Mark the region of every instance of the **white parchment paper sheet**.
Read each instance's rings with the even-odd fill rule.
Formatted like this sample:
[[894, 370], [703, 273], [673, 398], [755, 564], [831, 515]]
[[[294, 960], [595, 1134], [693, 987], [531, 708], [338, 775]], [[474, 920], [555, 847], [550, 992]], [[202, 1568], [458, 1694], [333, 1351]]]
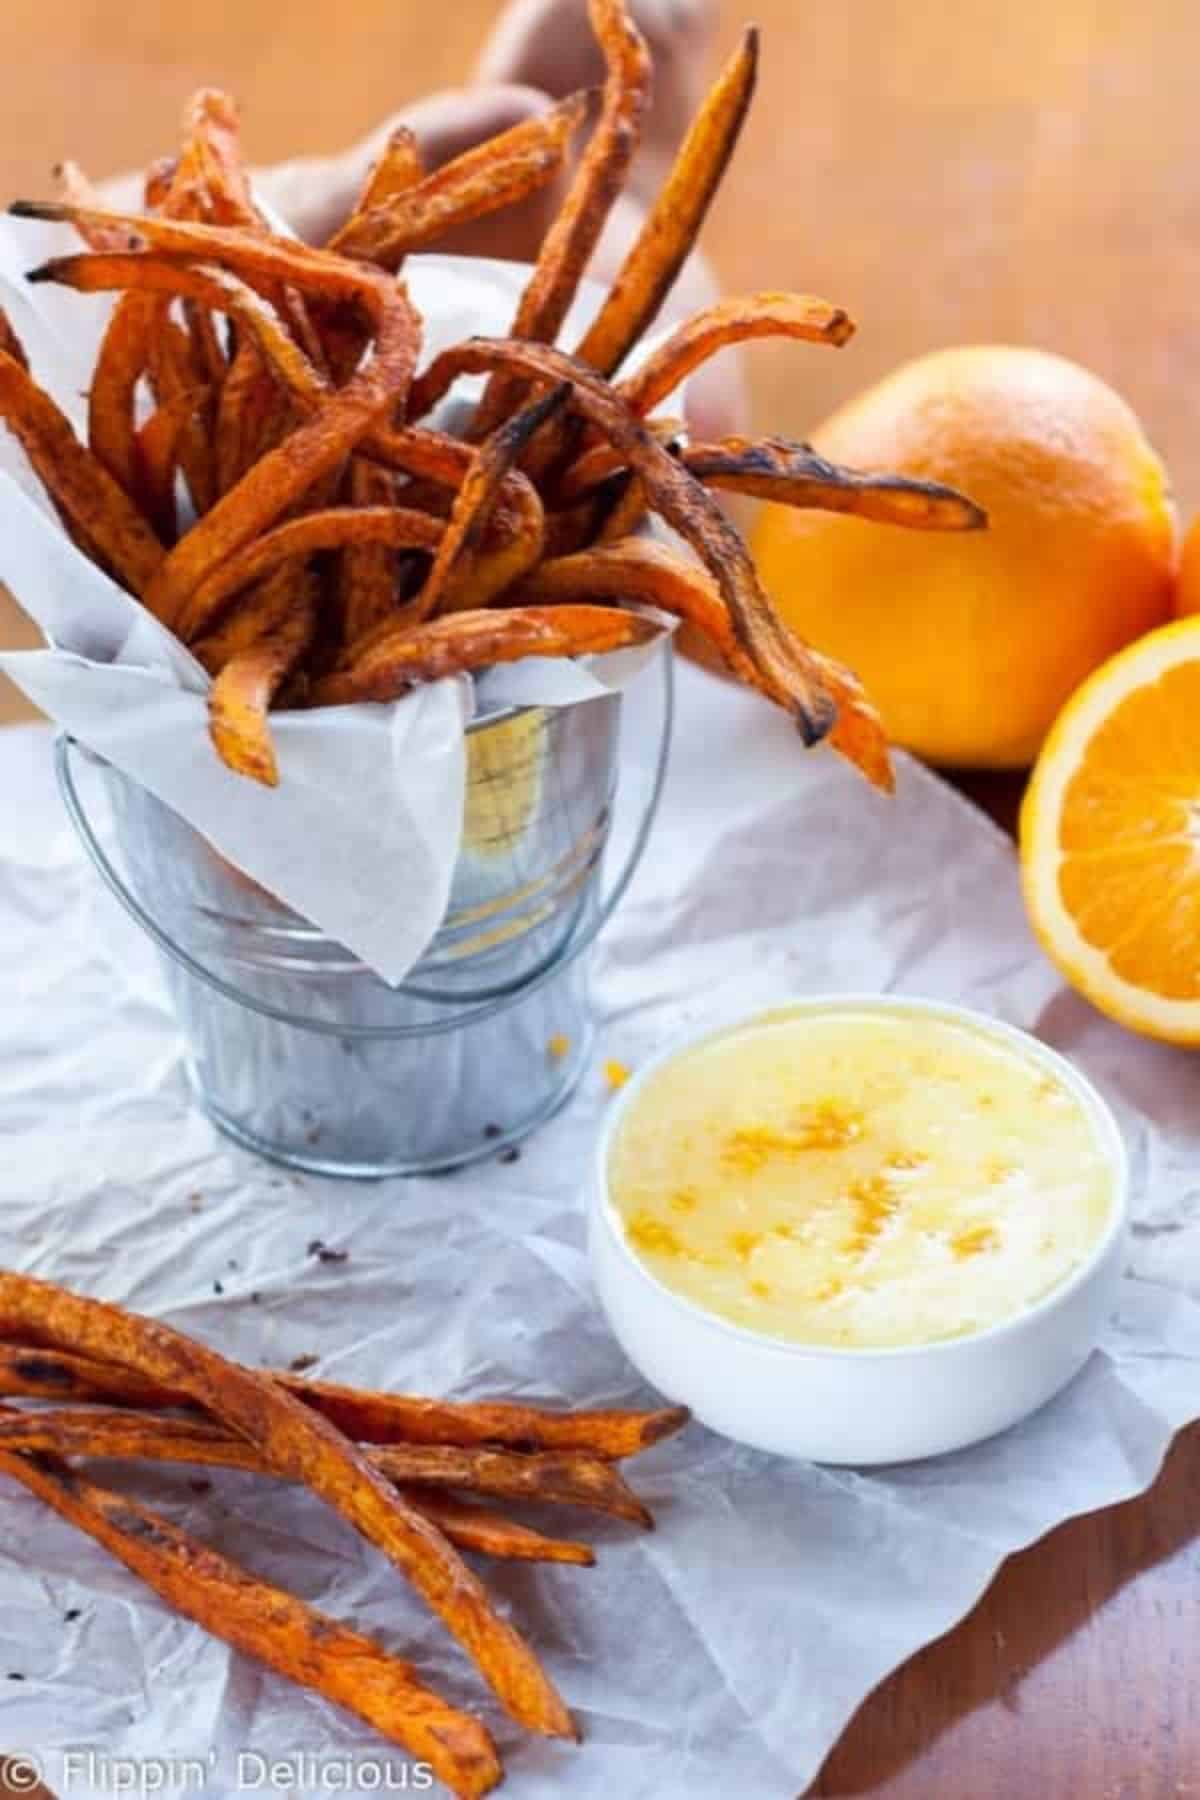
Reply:
[[[758, 1002], [849, 986], [929, 994], [976, 1004], [1033, 1029], [1082, 1064], [1116, 1104], [1133, 1150], [1138, 1220], [1130, 1279], [1107, 1343], [1069, 1390], [1027, 1425], [966, 1454], [866, 1475], [789, 1464], [735, 1448], [694, 1426], [632, 1467], [660, 1522], [652, 1537], [601, 1526], [595, 1571], [489, 1567], [488, 1582], [546, 1656], [586, 1734], [581, 1750], [527, 1741], [494, 1713], [477, 1679], [391, 1570], [310, 1496], [231, 1475], [196, 1495], [183, 1471], [113, 1472], [201, 1535], [414, 1657], [449, 1693], [484, 1709], [503, 1746], [513, 1799], [646, 1800], [713, 1794], [784, 1800], [808, 1784], [860, 1700], [889, 1670], [968, 1611], [1005, 1556], [1071, 1515], [1128, 1497], [1150, 1484], [1173, 1432], [1200, 1409], [1199, 1063], [1124, 1035], [1063, 990], [1026, 933], [1010, 845], [946, 786], [909, 764], [889, 806], [826, 752], [806, 756], [765, 708], [696, 671], [682, 670], [679, 733], [664, 811], [641, 875], [604, 941], [596, 972], [609, 1053], [636, 1065], [670, 1036]], [[607, 1093], [600, 1069], [513, 1165], [490, 1164], [450, 1177], [362, 1187], [289, 1177], [222, 1142], [190, 1105], [172, 1025], [126, 926], [73, 845], [51, 787], [48, 733], [30, 728], [0, 740], [0, 992], [0, 1260], [163, 1316], [255, 1364], [314, 1354], [330, 1377], [438, 1393], [506, 1393], [587, 1404], [646, 1399], [594, 1308], [583, 1251], [584, 1172]], [[351, 1719], [236, 1656], [172, 1614], [102, 1552], [0, 1481], [0, 1678], [0, 1747], [42, 1753], [53, 1787], [67, 1751], [207, 1759], [207, 1795], [240, 1792], [238, 1753], [358, 1759], [400, 1773], [404, 1760]], [[323, 1266], [305, 1253], [313, 1237], [350, 1253], [344, 1265]], [[291, 1791], [306, 1798], [322, 1789], [302, 1773]], [[104, 1792], [77, 1771], [70, 1794]]]

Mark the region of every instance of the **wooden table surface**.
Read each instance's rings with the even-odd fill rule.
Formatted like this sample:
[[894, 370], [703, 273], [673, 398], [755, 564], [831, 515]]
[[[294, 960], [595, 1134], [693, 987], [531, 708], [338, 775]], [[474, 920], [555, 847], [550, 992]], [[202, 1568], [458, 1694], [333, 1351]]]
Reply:
[[[1195, 95], [1193, 0], [963, 0], [949, 9], [938, 0], [856, 0], [854, 7], [805, 9], [788, 0], [724, 0], [723, 42], [750, 11], [764, 27], [764, 76], [756, 114], [707, 240], [730, 288], [800, 285], [846, 303], [860, 320], [860, 337], [838, 356], [794, 347], [756, 346], [751, 369], [760, 424], [796, 434], [902, 357], [945, 342], [1000, 340], [1040, 343], [1086, 361], [1129, 396], [1169, 461], [1185, 511], [1200, 491], [1200, 117]], [[1200, 1619], [1200, 1433], [1184, 1433], [1147, 1497], [1067, 1525], [1007, 1564], [974, 1615], [883, 1684], [848, 1728], [813, 1792], [910, 1800], [1158, 1800], [1200, 1794], [1200, 1700], [1192, 1673]], [[202, 9], [164, 8], [155, 0], [7, 0], [0, 77], [0, 192], [47, 191], [49, 165], [68, 152], [99, 173], [143, 161], [169, 145], [178, 99], [201, 80], [227, 84], [243, 97], [252, 152], [261, 159], [338, 146], [415, 93], [462, 77], [495, 0], [459, 0], [442, 15], [417, 0], [361, 0], [340, 16], [317, 0], [210, 0]], [[1016, 784], [984, 779], [973, 787], [996, 817], [1011, 818]], [[18, 625], [0, 614], [0, 642]], [[0, 718], [18, 710], [0, 695]]]

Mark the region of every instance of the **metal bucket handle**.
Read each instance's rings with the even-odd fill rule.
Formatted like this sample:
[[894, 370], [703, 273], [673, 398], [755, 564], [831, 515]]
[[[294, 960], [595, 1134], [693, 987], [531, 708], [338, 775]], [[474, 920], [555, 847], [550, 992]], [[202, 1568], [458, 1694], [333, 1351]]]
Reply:
[[[474, 1007], [465, 1007], [450, 1018], [400, 1026], [355, 1026], [349, 1030], [344, 1023], [299, 1018], [238, 988], [207, 967], [166, 932], [131, 890], [95, 834], [78, 791], [71, 765], [71, 751], [76, 741], [67, 733], [57, 735], [55, 747], [56, 773], [65, 809], [98, 873], [118, 901], [162, 953], [172, 958], [192, 977], [210, 987], [227, 1000], [292, 1027], [340, 1038], [400, 1039], [438, 1034], [481, 1021], [525, 998], [587, 951], [613, 914], [629, 886], [646, 846], [664, 785], [674, 713], [673, 661], [669, 643], [659, 659], [663, 687], [661, 724], [654, 768], [643, 811], [623, 864], [597, 910], [547, 965], [509, 992]], [[396, 993], [410, 991], [401, 983]]]

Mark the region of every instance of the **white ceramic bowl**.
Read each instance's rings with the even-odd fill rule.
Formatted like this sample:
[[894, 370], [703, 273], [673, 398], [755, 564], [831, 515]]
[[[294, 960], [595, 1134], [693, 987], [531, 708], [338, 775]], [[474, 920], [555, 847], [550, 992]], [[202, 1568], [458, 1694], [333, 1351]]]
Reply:
[[[589, 1223], [591, 1265], [602, 1306], [625, 1353], [646, 1378], [673, 1402], [686, 1404], [704, 1424], [733, 1439], [774, 1453], [820, 1462], [869, 1465], [926, 1457], [964, 1447], [1007, 1428], [1045, 1403], [1079, 1371], [1094, 1347], [1112, 1310], [1123, 1262], [1128, 1210], [1128, 1168], [1124, 1144], [1110, 1109], [1089, 1082], [1062, 1058], [1028, 1035], [990, 1018], [943, 1002], [847, 993], [773, 1007], [672, 1047], [640, 1070], [612, 1106], [598, 1145]], [[1089, 1256], [1067, 1280], [1023, 1313], [976, 1334], [916, 1347], [849, 1349], [804, 1346], [759, 1334], [719, 1318], [665, 1287], [631, 1249], [610, 1199], [607, 1173], [613, 1137], [641, 1088], [664, 1063], [705, 1043], [763, 1020], [824, 1012], [843, 1007], [876, 1009], [890, 1016], [931, 1013], [991, 1035], [1047, 1070], [1080, 1101], [1113, 1168], [1113, 1217]]]

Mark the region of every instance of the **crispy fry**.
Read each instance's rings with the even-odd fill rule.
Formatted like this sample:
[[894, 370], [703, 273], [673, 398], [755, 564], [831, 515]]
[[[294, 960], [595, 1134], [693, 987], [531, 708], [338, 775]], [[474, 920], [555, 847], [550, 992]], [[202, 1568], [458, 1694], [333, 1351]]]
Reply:
[[219, 756], [230, 770], [273, 788], [279, 784], [278, 766], [267, 717], [272, 701], [312, 644], [317, 626], [318, 583], [315, 575], [298, 569], [292, 606], [280, 623], [249, 647], [233, 655], [222, 668], [209, 695], [209, 734]]
[[[551, 343], [556, 338], [637, 151], [653, 76], [648, 46], [630, 16], [626, 0], [589, 0], [589, 17], [606, 62], [607, 72], [600, 116], [559, 213], [547, 233], [534, 272], [522, 296], [509, 334], [514, 338]], [[472, 427], [472, 436], [482, 439], [513, 409], [523, 384], [502, 374], [493, 376], [477, 410]]]
[[[386, 1394], [273, 1370], [269, 1378], [332, 1421], [345, 1435], [369, 1444], [501, 1444], [512, 1450], [586, 1450], [615, 1462], [635, 1455], [679, 1431], [689, 1421], [686, 1406], [667, 1406], [651, 1412], [607, 1411], [557, 1412], [511, 1400], [431, 1400], [411, 1394]], [[0, 1343], [0, 1393], [35, 1400], [105, 1401], [123, 1406], [186, 1407], [187, 1395], [116, 1364], [96, 1358], [24, 1344]]]
[[430, 1519], [456, 1547], [500, 1559], [593, 1566], [596, 1557], [590, 1546], [580, 1542], [551, 1537], [509, 1519], [491, 1509], [432, 1490], [401, 1488], [408, 1502]]
[[794, 506], [849, 513], [871, 520], [926, 530], [972, 530], [986, 527], [986, 512], [974, 502], [942, 484], [898, 475], [862, 473], [828, 462], [808, 445], [780, 438], [752, 439], [732, 437], [713, 443], [690, 444], [677, 453], [691, 473], [710, 486]]
[[30, 367], [28, 356], [23, 345], [4, 310], [0, 307], [0, 351], [13, 359], [25, 373], [29, 373]]
[[136, 494], [143, 511], [161, 542], [168, 546], [176, 540], [178, 526], [175, 487], [178, 448], [187, 415], [159, 407], [138, 431], [136, 441]]
[[506, 592], [544, 553], [545, 533], [545, 512], [534, 484], [514, 471], [502, 485], [502, 491], [514, 480], [517, 484], [510, 499], [499, 500], [483, 532], [482, 543], [452, 572], [443, 594], [442, 611], [485, 607]]
[[[327, 384], [281, 322], [273, 307], [249, 284], [218, 266], [173, 263], [148, 253], [133, 254], [85, 255], [55, 259], [29, 278], [53, 282], [84, 292], [132, 290], [148, 296], [185, 297], [200, 301], [207, 310], [228, 313], [245, 335], [260, 350], [286, 389], [311, 402], [323, 392]], [[115, 317], [119, 317], [128, 300], [119, 304]]]
[[795, 338], [842, 347], [854, 332], [854, 325], [844, 310], [812, 296], [769, 291], [720, 301], [678, 326], [637, 371], [618, 384], [618, 394], [638, 416], [651, 413], [689, 374], [720, 349], [758, 337], [775, 336]]
[[164, 304], [155, 297], [127, 293], [118, 302], [102, 339], [89, 392], [88, 433], [92, 452], [132, 500], [138, 497], [136, 390], [148, 364], [151, 335], [158, 317], [165, 312]]
[[737, 143], [754, 92], [758, 58], [758, 31], [750, 27], [690, 126], [671, 171], [624, 262], [601, 309], [574, 354], [606, 376], [611, 376], [656, 318], [695, 242]]
[[301, 1685], [325, 1695], [428, 1764], [458, 1796], [483, 1796], [501, 1779], [502, 1771], [492, 1740], [482, 1724], [448, 1704], [422, 1684], [413, 1666], [388, 1654], [370, 1640], [248, 1572], [134, 1500], [101, 1488], [56, 1459], [45, 1455], [8, 1453], [0, 1456], [0, 1469], [109, 1551], [175, 1609], [217, 1637]]
[[837, 707], [827, 679], [834, 666], [816, 658], [802, 641], [784, 627], [762, 589], [746, 544], [717, 503], [645, 428], [615, 391], [574, 359], [546, 346], [474, 338], [441, 354], [423, 374], [420, 384], [422, 403], [432, 404], [459, 373], [509, 367], [544, 381], [572, 381], [572, 403], [613, 444], [644, 485], [649, 503], [696, 551], [715, 578], [729, 610], [734, 633], [764, 687], [790, 709], [807, 745], [820, 741], [833, 728]]
[[[602, 441], [590, 445], [564, 472], [557, 486], [557, 496], [560, 502], [567, 503], [585, 496], [609, 480], [617, 472], [627, 472], [621, 454], [609, 443]], [[643, 421], [647, 429], [663, 445], [677, 452], [680, 443], [686, 439], [687, 427], [682, 419], [657, 416]]]
[[572, 656], [624, 648], [646, 642], [660, 630], [656, 622], [613, 608], [583, 606], [503, 611], [460, 611], [415, 627], [399, 624], [393, 632], [377, 640], [347, 668], [323, 677], [313, 686], [314, 705], [392, 700], [416, 684], [533, 656]]
[[451, 229], [521, 201], [547, 184], [562, 166], [570, 141], [585, 116], [587, 103], [585, 95], [572, 95], [544, 112], [469, 150], [407, 189], [402, 189], [362, 211], [356, 210], [330, 241], [329, 248], [349, 256], [363, 257], [388, 270], [397, 270], [406, 255], [444, 236]]
[[331, 1424], [265, 1376], [240, 1367], [159, 1322], [140, 1319], [116, 1307], [80, 1297], [29, 1276], [0, 1271], [0, 1332], [94, 1358], [109, 1358], [159, 1384], [178, 1389], [261, 1451], [275, 1474], [304, 1482], [395, 1562], [473, 1658], [513, 1717], [535, 1731], [571, 1737], [574, 1730], [566, 1708], [528, 1646], [493, 1610], [481, 1585], [429, 1522], [409, 1509], [354, 1445]]
[[197, 396], [195, 409], [183, 427], [178, 444], [178, 459], [197, 517], [208, 510], [216, 496], [213, 449], [209, 428], [214, 414], [212, 390], [204, 383], [190, 333], [170, 317], [161, 319], [151, 339], [147, 375], [158, 408], [167, 412], [182, 408], [190, 395]]
[[164, 560], [163, 549], [145, 518], [100, 462], [78, 441], [67, 418], [14, 358], [0, 351], [0, 418], [18, 439], [36, 473], [72, 527], [78, 529], [113, 576], [133, 594], [144, 598]]
[[[103, 202], [95, 186], [80, 166], [72, 160], [65, 160], [56, 167], [55, 174], [62, 187], [66, 202], [82, 209], [101, 210]], [[137, 246], [132, 242], [137, 234], [127, 227], [78, 223], [77, 228], [82, 239], [92, 249], [99, 251], [123, 250]]]
[[344, 233], [350, 225], [399, 194], [407, 191], [419, 183], [425, 175], [424, 161], [415, 133], [407, 125], [400, 125], [392, 131], [381, 155], [369, 171], [357, 201], [337, 235]]
[[[392, 1482], [419, 1487], [453, 1488], [527, 1503], [568, 1505], [613, 1516], [649, 1528], [654, 1520], [611, 1462], [579, 1451], [555, 1451], [526, 1454], [488, 1448], [408, 1445], [372, 1447], [365, 1452], [370, 1463]], [[0, 1408], [0, 1449], [43, 1450], [66, 1456], [88, 1456], [192, 1463], [270, 1474], [270, 1465], [253, 1445], [205, 1421], [99, 1409], [54, 1409], [10, 1415]]]
[[[178, 172], [179, 158], [173, 155], [158, 158], [147, 166], [143, 189], [143, 203], [147, 211], [158, 211], [165, 205]], [[68, 195], [72, 198], [82, 198], [76, 195]]]
[[[398, 572], [395, 551], [386, 543], [352, 543], [342, 550], [338, 570], [338, 630], [342, 645], [356, 641], [395, 616], [398, 604]], [[351, 505], [363, 508], [395, 506], [395, 479], [391, 472], [360, 456], [351, 460], [347, 483]]]
[[[215, 678], [233, 657], [253, 647], [280, 627], [292, 611], [296, 578], [294, 564], [285, 562], [238, 597], [224, 613], [218, 625], [207, 635], [190, 646], [193, 654], [208, 672]], [[3, 1378], [0, 1374], [0, 1393]]]
[[[522, 584], [515, 598], [518, 604], [572, 603], [613, 598], [640, 600], [673, 614], [691, 624], [719, 653], [733, 674], [787, 709], [791, 691], [775, 689], [747, 654], [734, 629], [729, 609], [710, 573], [653, 539], [634, 538], [541, 564]], [[838, 700], [839, 714], [829, 740], [877, 786], [887, 791], [892, 784], [891, 768], [883, 729], [853, 676], [831, 664], [821, 672]]]
[[219, 225], [238, 225], [257, 222], [258, 215], [241, 155], [237, 107], [231, 97], [219, 89], [202, 88], [190, 97], [184, 112], [184, 146], [176, 174], [177, 188], [189, 188], [203, 196], [204, 215]]
[[[570, 392], [570, 384], [561, 384], [514, 414], [491, 435], [475, 454], [473, 464], [459, 491], [427, 578], [406, 614], [406, 622], [419, 623], [432, 617], [438, 609], [453, 572], [466, 573], [476, 545], [506, 476], [535, 432], [562, 408]], [[534, 564], [542, 552], [542, 531], [536, 527], [523, 543], [515, 562], [509, 558], [505, 586]]]
[[381, 544], [396, 548], [436, 549], [445, 529], [441, 522], [425, 514], [400, 507], [338, 507], [302, 514], [267, 532], [230, 557], [193, 593], [178, 623], [179, 634], [186, 642], [205, 633], [218, 615], [225, 600], [285, 561], [321, 550], [337, 549], [356, 544]]

